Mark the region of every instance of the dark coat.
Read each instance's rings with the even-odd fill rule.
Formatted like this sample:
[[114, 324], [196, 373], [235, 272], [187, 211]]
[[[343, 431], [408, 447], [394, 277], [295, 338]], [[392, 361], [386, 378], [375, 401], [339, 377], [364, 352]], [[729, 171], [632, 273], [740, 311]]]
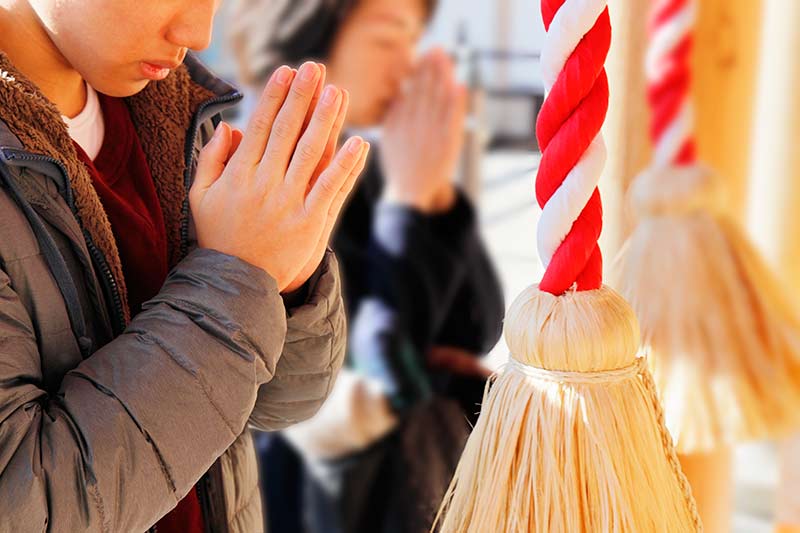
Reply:
[[[430, 528], [435, 512], [454, 471], [482, 397], [485, 380], [433, 371], [426, 366], [426, 354], [433, 345], [446, 345], [482, 355], [494, 346], [501, 334], [504, 303], [501, 288], [478, 232], [475, 210], [463, 194], [448, 213], [431, 216], [403, 207], [380, 203], [384, 182], [373, 153], [372, 163], [362, 177], [335, 233], [334, 246], [342, 268], [346, 307], [351, 323], [348, 363], [358, 371], [382, 382], [401, 421], [391, 434], [357, 454], [303, 468], [283, 441], [273, 443], [265, 464], [269, 513], [272, 517], [270, 533], [426, 533]], [[291, 484], [270, 487], [270, 468]], [[303, 471], [305, 482], [294, 484], [298, 469]]]

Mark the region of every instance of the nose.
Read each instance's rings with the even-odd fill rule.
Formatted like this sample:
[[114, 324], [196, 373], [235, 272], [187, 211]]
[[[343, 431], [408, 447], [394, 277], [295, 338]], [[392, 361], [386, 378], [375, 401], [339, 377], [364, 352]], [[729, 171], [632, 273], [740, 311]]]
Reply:
[[211, 41], [213, 21], [219, 0], [188, 0], [181, 3], [182, 7], [176, 13], [166, 30], [166, 39], [171, 43], [182, 48], [186, 48], [199, 51], [208, 47]]

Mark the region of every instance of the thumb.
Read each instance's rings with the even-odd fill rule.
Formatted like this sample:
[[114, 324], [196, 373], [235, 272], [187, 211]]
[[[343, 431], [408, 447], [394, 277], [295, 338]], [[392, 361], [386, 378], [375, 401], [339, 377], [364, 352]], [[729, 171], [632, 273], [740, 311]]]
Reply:
[[230, 126], [222, 121], [217, 127], [212, 137], [200, 152], [194, 182], [192, 189], [197, 191], [204, 192], [210, 188], [222, 174], [229, 155], [232, 139], [232, 134]]

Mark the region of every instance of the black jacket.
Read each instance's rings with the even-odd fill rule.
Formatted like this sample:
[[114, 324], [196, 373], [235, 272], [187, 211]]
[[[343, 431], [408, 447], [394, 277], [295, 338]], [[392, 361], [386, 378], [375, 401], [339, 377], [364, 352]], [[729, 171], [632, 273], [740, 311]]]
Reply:
[[401, 420], [396, 430], [363, 451], [304, 469], [295, 453], [280, 438], [267, 443], [262, 454], [270, 533], [428, 533], [437, 507], [452, 476], [468, 434], [467, 419], [477, 413], [486, 380], [428, 370], [424, 360], [431, 346], [444, 345], [483, 355], [497, 342], [501, 331], [504, 304], [499, 282], [478, 233], [475, 211], [462, 194], [450, 212], [430, 217], [411, 209], [379, 203], [384, 183], [373, 151], [371, 163], [360, 180], [336, 230], [333, 245], [339, 259], [350, 326], [348, 356], [351, 366], [383, 383]]
[[461, 348], [476, 355], [484, 355], [498, 341], [502, 328], [504, 305], [502, 290], [478, 231], [476, 213], [468, 199], [459, 192], [456, 204], [449, 212], [431, 216], [403, 206], [383, 204], [380, 200], [384, 185], [375, 153], [349, 203], [336, 231], [333, 245], [341, 264], [347, 310], [351, 325], [349, 361], [356, 369], [382, 381], [391, 395], [392, 405], [401, 412], [436, 393], [444, 394], [458, 386], [458, 377], [427, 371], [425, 356], [432, 346], [439, 345]]

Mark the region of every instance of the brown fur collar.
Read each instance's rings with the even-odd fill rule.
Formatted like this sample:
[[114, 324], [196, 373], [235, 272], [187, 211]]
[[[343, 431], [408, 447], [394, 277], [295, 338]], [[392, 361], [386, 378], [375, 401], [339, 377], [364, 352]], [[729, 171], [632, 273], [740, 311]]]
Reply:
[[[95, 244], [104, 254], [120, 290], [126, 322], [130, 319], [125, 282], [116, 242], [106, 213], [92, 184], [90, 175], [79, 159], [66, 127], [55, 105], [42, 94], [38, 87], [15, 69], [6, 55], [0, 52], [0, 117], [27, 151], [51, 157], [62, 163], [67, 172], [74, 195], [80, 223], [88, 232]], [[170, 264], [174, 265], [179, 260], [181, 212], [185, 196], [184, 175], [185, 165], [184, 156], [187, 132], [194, 113], [200, 103], [214, 96], [212, 92], [193, 82], [185, 66], [181, 66], [162, 82], [151, 82], [143, 91], [127, 100], [130, 111], [151, 170], [165, 219]]]
[[214, 97], [214, 93], [193, 82], [184, 65], [161, 82], [150, 82], [144, 90], [127, 100], [133, 121], [136, 126], [140, 142], [149, 164], [161, 205], [165, 221], [170, 265], [174, 266], [180, 259], [180, 232], [182, 207], [187, 193], [184, 183], [186, 136], [193, 116], [200, 104]]

